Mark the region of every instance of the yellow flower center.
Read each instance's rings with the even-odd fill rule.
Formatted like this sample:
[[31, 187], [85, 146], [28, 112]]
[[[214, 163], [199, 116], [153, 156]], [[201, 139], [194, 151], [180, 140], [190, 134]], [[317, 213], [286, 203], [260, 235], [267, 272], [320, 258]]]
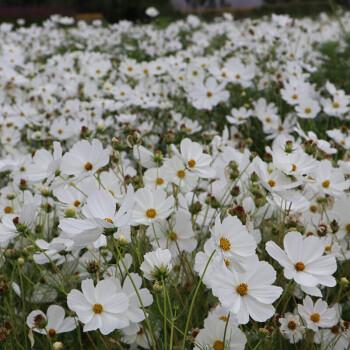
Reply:
[[329, 188], [330, 184], [330, 181], [328, 180], [326, 180], [322, 182], [322, 187], [326, 189]]
[[169, 239], [172, 241], [176, 241], [177, 239], [177, 234], [174, 232], [170, 232], [169, 235]]
[[107, 222], [113, 224], [113, 220], [112, 219], [107, 217], [108, 218], [103, 219]]
[[294, 330], [297, 328], [297, 325], [295, 321], [291, 320], [290, 322], [289, 320], [287, 327], [289, 328], [287, 329]]
[[236, 287], [236, 291], [240, 296], [244, 296], [248, 294], [248, 285], [246, 283], [242, 283], [240, 284]]
[[310, 315], [311, 322], [312, 320], [314, 323], [318, 323], [320, 320], [320, 314], [318, 313], [314, 313]]
[[48, 334], [50, 337], [54, 337], [56, 334], [56, 333], [55, 329], [51, 328], [48, 330]]
[[223, 341], [220, 340], [216, 340], [213, 345], [213, 350], [224, 350], [224, 345]]
[[89, 171], [93, 169], [93, 167], [92, 163], [88, 162], [86, 163], [85, 163], [84, 167], [86, 171]]
[[158, 177], [155, 181], [156, 185], [160, 185], [159, 186], [163, 184], [164, 184], [164, 180], [165, 179], [161, 178]]
[[9, 214], [13, 212], [13, 208], [9, 206], [8, 206], [4, 208], [4, 213]]
[[213, 96], [213, 93], [210, 91], [207, 92], [207, 97], [209, 97], [209, 98]]
[[305, 266], [303, 262], [298, 262], [293, 266], [295, 266], [295, 270], [298, 271], [303, 271], [305, 268]]
[[75, 207], [79, 207], [81, 203], [79, 200], [75, 200], [73, 204], [74, 204]]
[[270, 179], [268, 182], [268, 185], [271, 187], [275, 187], [276, 186], [276, 182], [274, 180]]
[[151, 219], [155, 218], [157, 214], [157, 211], [153, 208], [149, 208], [151, 209], [147, 209], [146, 214], [147, 217]]
[[195, 167], [196, 163], [197, 162], [193, 159], [192, 159], [187, 162], [187, 163], [190, 168], [191, 168]]
[[309, 208], [309, 209], [312, 213], [316, 213], [317, 211], [317, 206], [315, 205], [311, 205]]
[[220, 240], [219, 244], [221, 249], [225, 251], [226, 251], [230, 250], [231, 246], [231, 244], [229, 240], [223, 237], [221, 237]]
[[310, 114], [312, 111], [312, 109], [308, 107], [304, 109], [304, 111], [306, 114]]
[[350, 224], [347, 224], [345, 227], [346, 232], [349, 234], [350, 234]]
[[229, 259], [225, 258], [224, 261], [226, 267], [229, 267], [231, 263], [231, 261]]
[[180, 170], [177, 172], [177, 176], [181, 179], [183, 179], [185, 176], [185, 171], [184, 170]]
[[93, 312], [96, 314], [101, 314], [103, 311], [103, 306], [100, 304], [94, 304], [92, 308]]
[[292, 164], [292, 166], [291, 171], [294, 172], [297, 170], [297, 166], [294, 164]]
[[340, 105], [336, 100], [335, 103], [334, 101], [332, 105], [333, 107], [333, 108], [337, 109], [338, 107], [339, 109]]

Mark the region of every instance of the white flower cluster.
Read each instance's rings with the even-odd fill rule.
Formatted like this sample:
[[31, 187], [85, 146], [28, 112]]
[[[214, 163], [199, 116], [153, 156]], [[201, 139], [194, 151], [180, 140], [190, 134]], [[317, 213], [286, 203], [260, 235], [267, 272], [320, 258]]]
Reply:
[[327, 54], [321, 49], [331, 41], [340, 55], [350, 48], [343, 31], [350, 28], [350, 14], [344, 13], [337, 20], [322, 14], [318, 19], [294, 19], [282, 16], [236, 21], [229, 14], [207, 23], [192, 15], [163, 27], [156, 24], [137, 25], [124, 21], [109, 26], [97, 21], [90, 24], [56, 16], [38, 26], [0, 25], [0, 342], [19, 350], [30, 343], [38, 349], [128, 348], [165, 349], [287, 349], [291, 342], [297, 349], [310, 349], [319, 343], [321, 349], [348, 350], [350, 339], [349, 307], [350, 211], [350, 91], [322, 75]]

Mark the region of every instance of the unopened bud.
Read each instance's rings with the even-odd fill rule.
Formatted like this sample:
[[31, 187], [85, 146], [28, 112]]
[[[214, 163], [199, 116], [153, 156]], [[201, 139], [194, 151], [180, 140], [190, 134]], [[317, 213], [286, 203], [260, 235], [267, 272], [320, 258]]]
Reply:
[[56, 350], [62, 350], [64, 348], [64, 344], [61, 342], [57, 342], [53, 343], [53, 349]]

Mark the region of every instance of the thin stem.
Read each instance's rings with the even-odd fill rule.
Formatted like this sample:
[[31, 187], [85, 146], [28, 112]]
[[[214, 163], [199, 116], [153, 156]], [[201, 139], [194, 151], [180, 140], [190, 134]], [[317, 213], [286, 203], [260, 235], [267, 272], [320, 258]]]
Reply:
[[182, 344], [182, 349], [185, 350], [186, 340], [187, 335], [191, 318], [195, 302], [203, 279], [208, 267], [210, 263], [212, 258], [216, 252], [216, 250], [214, 250], [210, 256], [202, 274], [195, 290], [190, 306], [184, 332], [184, 336]]

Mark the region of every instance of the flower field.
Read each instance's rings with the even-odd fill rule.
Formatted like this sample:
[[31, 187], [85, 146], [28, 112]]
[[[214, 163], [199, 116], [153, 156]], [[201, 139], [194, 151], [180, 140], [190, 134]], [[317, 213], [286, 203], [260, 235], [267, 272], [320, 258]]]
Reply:
[[209, 22], [192, 15], [165, 25], [157, 20], [145, 25], [124, 21], [108, 25], [98, 20], [90, 24], [55, 15], [40, 25], [0, 24], [0, 348], [5, 350], [60, 349], [250, 350], [291, 349], [347, 350], [350, 345], [350, 39], [350, 12], [334, 16], [324, 14], [312, 19], [274, 15], [257, 19], [234, 20], [228, 13]]

